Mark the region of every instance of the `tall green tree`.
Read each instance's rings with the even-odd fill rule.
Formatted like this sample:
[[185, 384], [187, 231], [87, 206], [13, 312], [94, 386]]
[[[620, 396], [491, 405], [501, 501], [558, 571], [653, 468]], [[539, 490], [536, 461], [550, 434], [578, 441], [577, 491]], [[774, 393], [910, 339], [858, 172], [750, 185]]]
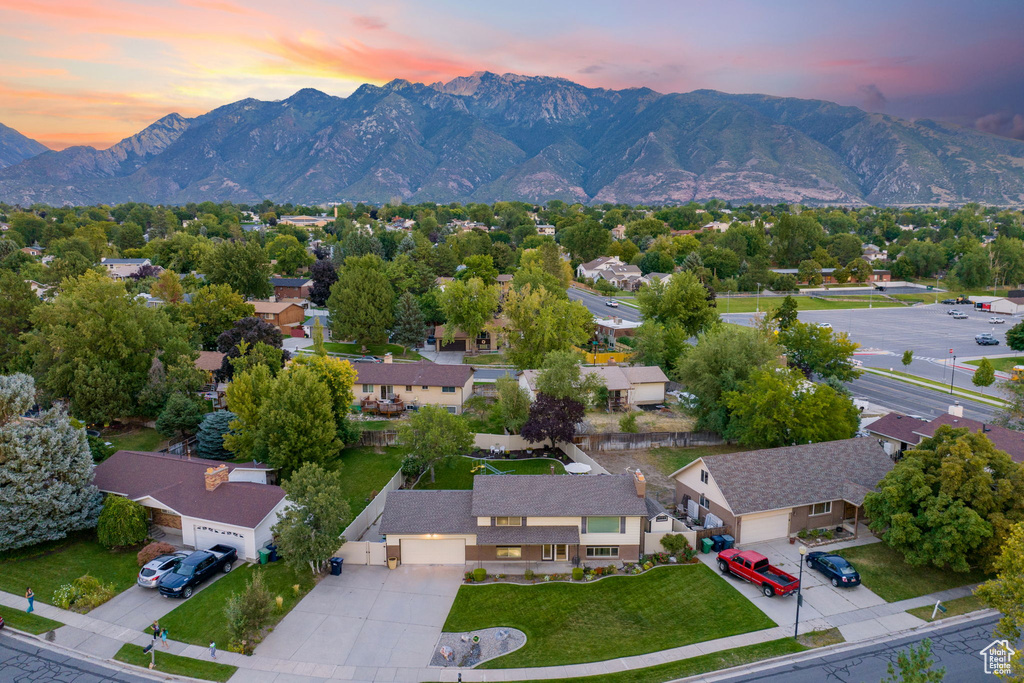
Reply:
[[[993, 563], [995, 577], [978, 587], [975, 594], [989, 607], [997, 610], [1002, 614], [993, 635], [1019, 644], [1024, 633], [1024, 523], [1017, 523], [1012, 527], [998, 556]], [[1017, 648], [1010, 662], [1011, 668], [1010, 676], [1004, 678], [1009, 681], [1024, 681], [1024, 648]]]
[[542, 243], [534, 249], [528, 249], [523, 252], [520, 259], [520, 268], [527, 268], [534, 264], [540, 267], [543, 271], [557, 280], [561, 290], [567, 290], [573, 278], [573, 272], [569, 263], [562, 259], [559, 246], [553, 242], [548, 241]]
[[218, 336], [228, 330], [239, 320], [256, 315], [253, 304], [246, 302], [242, 296], [236, 292], [227, 284], [207, 286], [194, 293], [190, 302], [182, 304], [177, 310], [182, 321], [189, 327], [202, 349], [209, 351], [216, 350]]
[[473, 447], [474, 439], [464, 417], [450, 413], [443, 406], [425, 405], [417, 412], [412, 414], [408, 422], [400, 426], [398, 436], [400, 443], [407, 448], [411, 454], [418, 457], [430, 474], [430, 480], [433, 484], [436, 480], [435, 467], [450, 462], [454, 457], [465, 454]]
[[97, 524], [97, 536], [100, 544], [108, 548], [123, 548], [137, 545], [142, 543], [146, 540], [148, 533], [147, 513], [142, 505], [126, 497], [110, 494], [104, 500]]
[[784, 298], [782, 303], [772, 316], [772, 319], [776, 321], [780, 330], [787, 330], [798, 321], [798, 305], [793, 297], [788, 295]]
[[681, 325], [689, 336], [696, 336], [707, 329], [718, 320], [718, 314], [713, 301], [709, 297], [709, 292], [693, 272], [679, 272], [671, 277], [667, 284], [661, 280], [656, 280], [652, 283], [641, 288], [636, 297], [637, 303], [645, 320], [654, 320], [666, 325], [675, 323]]
[[507, 376], [496, 379], [497, 398], [496, 409], [502, 428], [509, 434], [518, 434], [529, 416], [530, 398], [526, 390], [521, 387], [515, 378]]
[[1024, 470], [1004, 452], [997, 449], [984, 434], [942, 426], [929, 438], [908, 452], [879, 483], [878, 490], [865, 496], [865, 513], [871, 519], [870, 527], [892, 548], [902, 554], [912, 566], [932, 566], [964, 572], [979, 564], [988, 570], [996, 559], [1014, 524], [1024, 521]]
[[859, 376], [860, 372], [853, 363], [853, 354], [859, 345], [850, 340], [846, 333], [835, 333], [830, 329], [811, 323], [805, 323], [797, 321], [779, 332], [779, 341], [785, 349], [786, 355], [791, 365], [801, 370], [808, 379], [814, 374], [825, 379], [833, 378], [840, 381], [850, 381]]
[[30, 330], [33, 310], [39, 305], [40, 301], [27, 282], [14, 272], [0, 269], [0, 292], [4, 292], [0, 299], [0, 373], [22, 369], [27, 365], [27, 359], [22, 357], [23, 343], [20, 336]]
[[246, 585], [243, 591], [231, 595], [226, 602], [224, 608], [224, 617], [231, 640], [230, 644], [232, 648], [245, 654], [251, 654], [261, 631], [269, 622], [275, 608], [274, 596], [264, 583], [262, 567], [252, 573], [252, 578]]
[[304, 463], [291, 477], [282, 483], [290, 504], [281, 515], [272, 530], [286, 564], [297, 570], [308, 567], [315, 576], [323, 571], [327, 562], [346, 541], [342, 535], [351, 518], [342, 470], [326, 471], [316, 463]]
[[211, 252], [204, 257], [201, 265], [208, 282], [212, 284], [226, 284], [247, 299], [266, 299], [274, 293], [269, 281], [272, 271], [269, 256], [266, 249], [255, 240], [228, 240], [214, 246]]
[[904, 367], [908, 367], [912, 364], [914, 357], [913, 350], [908, 349], [903, 352], [901, 362]]
[[573, 351], [552, 351], [545, 355], [541, 368], [537, 375], [535, 382], [537, 392], [559, 399], [571, 398], [586, 404], [590, 402], [595, 394], [605, 385], [604, 381], [597, 373], [585, 371], [581, 364], [583, 359], [580, 353]]
[[295, 274], [297, 270], [310, 266], [315, 260], [294, 235], [278, 235], [268, 245], [267, 250], [270, 258], [276, 260], [277, 271], [289, 275]]
[[464, 260], [465, 269], [459, 273], [459, 279], [468, 281], [475, 278], [482, 280], [484, 284], [488, 286], [494, 284], [498, 274], [498, 270], [494, 264], [493, 258], [489, 255], [480, 254], [466, 257]]
[[407, 290], [399, 297], [395, 314], [395, 322], [393, 332], [393, 341], [405, 349], [419, 345], [425, 339], [426, 322], [414, 295]]
[[233, 457], [231, 452], [225, 447], [224, 437], [231, 432], [230, 425], [237, 417], [233, 412], [222, 410], [209, 413], [205, 415], [198, 429], [196, 451], [198, 457], [215, 460], [228, 460]]
[[820, 245], [824, 237], [824, 232], [821, 226], [812, 215], [797, 215], [786, 213], [780, 216], [771, 230], [772, 244], [776, 262], [783, 267], [796, 267], [800, 262], [809, 258], [811, 253]]
[[26, 374], [0, 376], [0, 470], [4, 482], [0, 486], [0, 551], [7, 550], [63, 538], [69, 533], [95, 526], [103, 499], [93, 483], [93, 461], [84, 429], [73, 427], [66, 413], [61, 408], [54, 408], [31, 422], [20, 418], [36, 401], [34, 380]]
[[204, 413], [203, 408], [198, 399], [193, 396], [175, 392], [169, 397], [165, 406], [156, 421], [156, 430], [165, 436], [182, 438], [190, 436], [196, 433], [203, 419]]
[[994, 368], [992, 364], [987, 358], [983, 358], [979, 364], [977, 369], [972, 377], [972, 382], [975, 386], [984, 388], [992, 385], [995, 380]]
[[535, 290], [527, 284], [522, 291], [511, 291], [506, 297], [503, 308], [508, 324], [503, 333], [506, 346], [506, 358], [519, 369], [537, 368], [550, 351], [566, 351], [584, 344], [589, 340], [593, 327], [593, 316], [582, 303], [557, 296], [543, 288]]
[[462, 330], [474, 344], [486, 324], [492, 320], [498, 307], [500, 292], [498, 285], [486, 285], [481, 278], [473, 278], [466, 281], [456, 280], [448, 284], [438, 297], [441, 308], [447, 321], [443, 338], [443, 343], [447, 344], [452, 342], [457, 331]]
[[261, 406], [265, 400], [272, 400], [270, 394], [274, 381], [271, 371], [266, 365], [260, 364], [235, 375], [234, 380], [227, 386], [226, 397], [228, 409], [237, 417], [229, 425], [231, 431], [224, 434], [223, 439], [225, 448], [241, 458], [262, 462], [267, 462], [267, 445], [261, 436]]
[[1009, 329], [1006, 334], [1006, 341], [1008, 346], [1015, 351], [1024, 351], [1024, 320]]
[[330, 315], [332, 337], [341, 340], [353, 340], [361, 344], [374, 344], [385, 343], [394, 320], [394, 292], [384, 272], [384, 264], [378, 256], [370, 255], [346, 258], [338, 280], [332, 287], [327, 304]]
[[282, 372], [271, 387], [271, 394], [260, 404], [259, 417], [260, 437], [266, 444], [268, 462], [281, 472], [281, 476], [286, 479], [305, 463], [323, 464], [340, 450], [342, 444], [337, 437], [337, 427], [331, 394], [326, 386], [312, 369], [299, 365]]
[[586, 219], [560, 231], [559, 238], [561, 243], [576, 261], [587, 262], [606, 254], [612, 242], [611, 233], [595, 220], [591, 219]]

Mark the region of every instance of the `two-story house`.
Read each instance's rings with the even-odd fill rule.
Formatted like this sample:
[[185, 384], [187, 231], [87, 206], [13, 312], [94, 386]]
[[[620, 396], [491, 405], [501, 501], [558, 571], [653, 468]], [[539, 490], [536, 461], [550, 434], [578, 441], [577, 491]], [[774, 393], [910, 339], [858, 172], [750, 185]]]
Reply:
[[256, 316], [276, 326], [284, 336], [304, 336], [303, 323], [306, 317], [306, 313], [302, 306], [291, 302], [274, 302], [258, 300], [251, 302], [254, 307]]
[[273, 277], [269, 280], [274, 289], [274, 296], [279, 302], [283, 299], [308, 299], [312, 286], [312, 280], [307, 278], [291, 278]]
[[642, 550], [648, 508], [644, 480], [627, 474], [594, 476], [548, 475], [484, 475], [474, 477], [473, 490], [399, 490], [388, 493], [379, 531], [385, 536], [388, 556], [398, 558], [403, 564], [460, 564], [485, 562], [538, 562], [567, 563], [575, 560], [597, 564], [617, 564], [623, 561], [637, 561]]
[[411, 406], [438, 405], [456, 414], [462, 414], [464, 401], [472, 396], [474, 368], [467, 365], [444, 365], [423, 361], [411, 363], [392, 363], [390, 355], [386, 355], [383, 363], [354, 363], [357, 374], [354, 390], [355, 405], [362, 405], [377, 400], [402, 402], [406, 408]]

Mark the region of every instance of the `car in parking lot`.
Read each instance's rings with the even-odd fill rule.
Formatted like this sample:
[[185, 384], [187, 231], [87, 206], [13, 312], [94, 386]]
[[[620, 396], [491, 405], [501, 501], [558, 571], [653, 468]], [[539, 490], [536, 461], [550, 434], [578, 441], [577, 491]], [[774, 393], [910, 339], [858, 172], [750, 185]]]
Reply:
[[962, 313], [963, 312], [958, 309], [952, 309], [947, 311], [947, 315], [954, 316]]
[[958, 302], [957, 301], [956, 299], [945, 299], [940, 302], [945, 305], [954, 305]]
[[966, 313], [959, 311], [957, 311], [951, 314], [954, 319], [966, 319], [969, 317]]
[[988, 322], [991, 324], [1005, 324], [1005, 319], [997, 317], [990, 317]]
[[830, 323], [826, 322], [821, 322], [817, 324], [820, 328], [832, 330], [832, 326]]
[[861, 584], [861, 580], [859, 574], [852, 565], [844, 557], [819, 551], [813, 551], [806, 555], [805, 562], [809, 569], [814, 569], [826, 576], [834, 587], [853, 587]]
[[613, 307], [619, 307], [619, 303], [617, 300], [613, 299], [606, 299], [604, 303], [606, 305], [604, 306]]
[[981, 345], [999, 345], [999, 340], [995, 338], [992, 334], [988, 333], [983, 333], [975, 336], [976, 344]]
[[190, 554], [186, 552], [178, 552], [171, 554], [162, 555], [146, 563], [139, 572], [137, 579], [137, 584], [142, 587], [147, 588], [156, 588], [160, 578], [177, 567], [181, 560]]

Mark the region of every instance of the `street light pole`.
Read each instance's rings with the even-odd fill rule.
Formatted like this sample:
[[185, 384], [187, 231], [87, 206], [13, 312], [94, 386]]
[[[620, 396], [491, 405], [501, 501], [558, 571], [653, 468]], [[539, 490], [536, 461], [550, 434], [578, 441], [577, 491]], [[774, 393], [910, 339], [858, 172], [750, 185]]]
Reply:
[[953, 355], [951, 370], [950, 395], [954, 394], [953, 393], [953, 387], [955, 375], [955, 365], [956, 357], [957, 356]]
[[799, 616], [800, 608], [802, 601], [802, 574], [804, 565], [804, 561], [807, 550], [806, 546], [801, 545], [799, 550], [800, 558], [800, 566], [798, 583], [797, 596], [796, 619], [794, 627], [794, 639], [798, 638]]
[[757, 283], [756, 307], [756, 309], [755, 313], [758, 314], [759, 312], [759, 295], [760, 283]]

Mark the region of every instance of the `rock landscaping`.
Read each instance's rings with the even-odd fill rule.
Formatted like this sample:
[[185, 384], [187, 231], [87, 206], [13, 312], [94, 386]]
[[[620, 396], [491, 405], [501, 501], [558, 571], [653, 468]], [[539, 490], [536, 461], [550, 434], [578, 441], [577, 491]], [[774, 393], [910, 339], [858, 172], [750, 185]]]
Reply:
[[509, 653], [522, 647], [526, 642], [526, 636], [522, 631], [512, 628], [501, 627], [484, 629], [462, 633], [442, 633], [438, 641], [430, 665], [437, 667], [455, 667], [466, 668], [475, 666], [480, 663]]

